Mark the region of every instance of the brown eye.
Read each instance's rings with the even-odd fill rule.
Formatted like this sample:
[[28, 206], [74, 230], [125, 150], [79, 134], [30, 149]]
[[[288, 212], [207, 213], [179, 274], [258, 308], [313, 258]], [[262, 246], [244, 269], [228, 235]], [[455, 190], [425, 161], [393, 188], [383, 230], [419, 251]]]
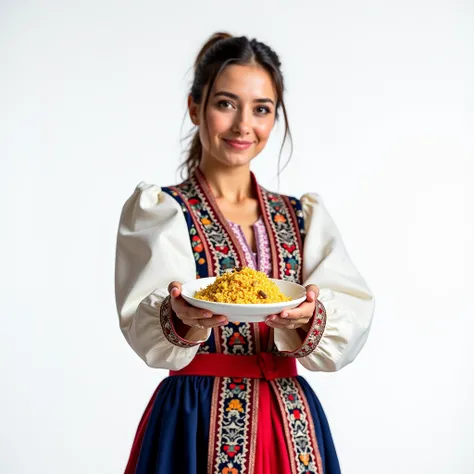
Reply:
[[260, 115], [266, 115], [271, 113], [271, 110], [267, 107], [263, 106], [259, 106], [258, 108], [257, 106], [256, 112]]
[[218, 106], [219, 104], [219, 107], [224, 109], [228, 109], [233, 107], [233, 104], [231, 102], [224, 100], [223, 101], [219, 101]]

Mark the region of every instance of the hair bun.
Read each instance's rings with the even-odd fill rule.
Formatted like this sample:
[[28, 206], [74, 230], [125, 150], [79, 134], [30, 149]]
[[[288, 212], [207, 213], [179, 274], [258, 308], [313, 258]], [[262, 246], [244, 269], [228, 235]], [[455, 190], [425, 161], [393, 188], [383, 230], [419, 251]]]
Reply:
[[216, 32], [211, 36], [203, 46], [199, 52], [197, 56], [194, 65], [195, 70], [201, 61], [203, 57], [207, 52], [210, 49], [217, 43], [223, 40], [229, 39], [233, 37], [231, 34], [224, 32]]

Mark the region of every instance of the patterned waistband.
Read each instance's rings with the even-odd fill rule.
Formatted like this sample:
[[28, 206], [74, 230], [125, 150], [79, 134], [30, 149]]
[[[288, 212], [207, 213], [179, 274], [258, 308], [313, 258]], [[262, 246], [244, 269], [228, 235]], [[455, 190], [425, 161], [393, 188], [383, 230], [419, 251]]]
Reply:
[[189, 365], [182, 369], [177, 371], [170, 371], [170, 376], [192, 375], [197, 376], [231, 377], [244, 378], [253, 378], [271, 380], [278, 378], [292, 378], [298, 375], [297, 371], [296, 360], [293, 358], [282, 357], [269, 353], [262, 353], [254, 355], [237, 355], [215, 354], [198, 354]]

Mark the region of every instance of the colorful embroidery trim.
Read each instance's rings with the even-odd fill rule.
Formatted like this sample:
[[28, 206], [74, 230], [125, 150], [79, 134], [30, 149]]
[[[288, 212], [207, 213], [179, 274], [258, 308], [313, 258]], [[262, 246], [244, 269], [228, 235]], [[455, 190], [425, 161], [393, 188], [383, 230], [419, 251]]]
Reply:
[[197, 242], [193, 247], [197, 258], [199, 254], [198, 265], [201, 258], [205, 258], [201, 254], [207, 244], [212, 262], [208, 262], [206, 275], [202, 275], [200, 266], [198, 266], [198, 272], [201, 277], [206, 276], [220, 275], [225, 272], [243, 264], [243, 258], [239, 258], [238, 252], [231, 236], [217, 217], [217, 213], [212, 208], [204, 192], [200, 187], [198, 181], [195, 177], [191, 177], [188, 181], [174, 188], [181, 195], [183, 199], [189, 206], [194, 226], [197, 229], [198, 243], [195, 235], [190, 235], [192, 243]]
[[274, 352], [276, 352], [280, 355], [286, 357], [294, 357], [299, 358], [304, 357], [312, 353], [317, 347], [323, 335], [326, 324], [327, 317], [324, 305], [317, 299], [315, 312], [312, 320], [312, 324], [302, 345], [296, 351], [279, 351], [275, 348]]
[[285, 428], [288, 446], [292, 449], [293, 455], [291, 458], [292, 468], [292, 472], [299, 474], [323, 474], [321, 457], [319, 451], [314, 431], [314, 426], [306, 398], [298, 382], [294, 379], [275, 379], [271, 384], [277, 396], [282, 414], [287, 421]]
[[163, 302], [160, 308], [160, 321], [164, 335], [171, 343], [177, 346], [185, 348], [194, 347], [200, 344], [195, 342], [188, 341], [180, 337], [177, 333], [173, 325], [172, 320], [172, 311], [170, 302], [170, 298], [168, 295]]
[[280, 278], [298, 283], [301, 282], [302, 272], [302, 241], [299, 235], [299, 226], [295, 212], [288, 198], [277, 194], [272, 193], [260, 188], [260, 196], [263, 210], [264, 210], [267, 226], [271, 231], [273, 238], [269, 238], [272, 249], [273, 273], [274, 278]]
[[215, 441], [210, 448], [209, 458], [213, 474], [253, 473], [252, 461], [255, 457], [256, 437], [256, 426], [253, 422], [257, 421], [259, 380], [244, 378], [219, 378], [218, 385], [214, 389], [218, 394], [217, 404], [218, 408], [211, 422], [211, 428], [214, 433]]
[[[199, 216], [196, 220], [191, 203], [197, 204], [193, 199], [189, 183], [185, 182], [178, 186], [165, 188], [161, 189], [175, 199], [181, 207], [186, 219], [191, 244], [196, 264], [196, 279], [215, 275], [212, 263], [213, 259], [207, 244], [206, 237], [199, 224]], [[207, 223], [206, 219], [204, 222]]]

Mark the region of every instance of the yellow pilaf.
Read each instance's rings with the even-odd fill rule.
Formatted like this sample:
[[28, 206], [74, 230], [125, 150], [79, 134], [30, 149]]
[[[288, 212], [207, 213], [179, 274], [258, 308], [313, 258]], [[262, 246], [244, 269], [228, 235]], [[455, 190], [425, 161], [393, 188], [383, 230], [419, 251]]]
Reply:
[[197, 299], [221, 303], [244, 304], [265, 304], [289, 301], [292, 300], [283, 294], [275, 283], [269, 279], [265, 273], [246, 267], [240, 269], [235, 269], [216, 278], [215, 282], [203, 289], [196, 292], [194, 297]]

